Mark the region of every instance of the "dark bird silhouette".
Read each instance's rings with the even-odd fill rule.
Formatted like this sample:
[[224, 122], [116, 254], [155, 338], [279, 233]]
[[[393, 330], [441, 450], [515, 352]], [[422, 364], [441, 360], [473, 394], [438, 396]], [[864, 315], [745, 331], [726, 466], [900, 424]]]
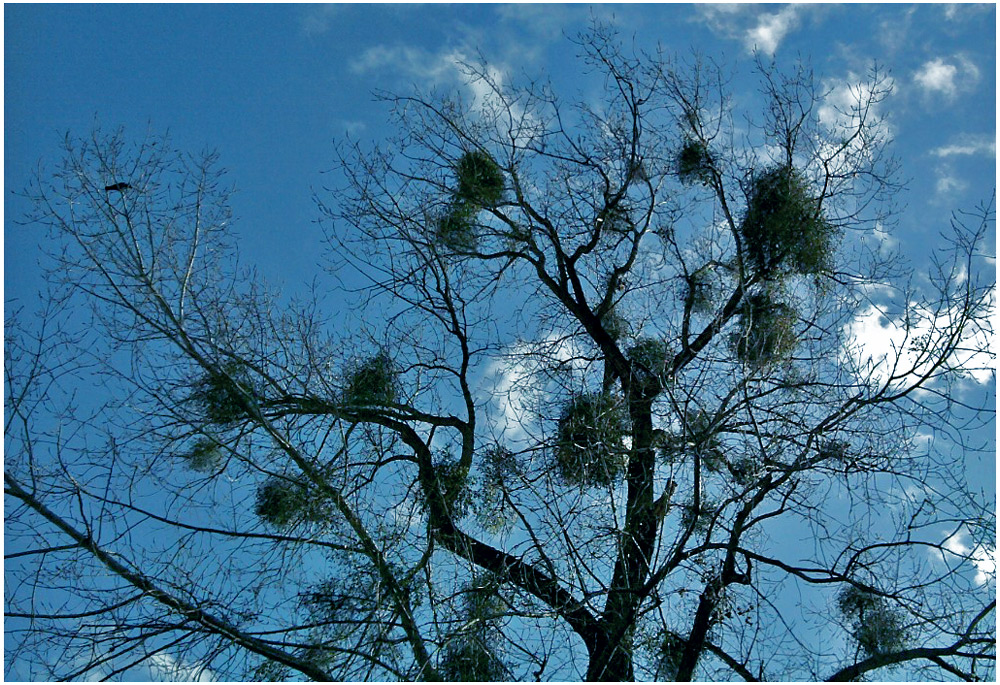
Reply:
[[123, 182], [119, 182], [105, 187], [105, 191], [108, 192], [114, 191], [123, 192], [127, 189], [131, 188], [130, 184]]

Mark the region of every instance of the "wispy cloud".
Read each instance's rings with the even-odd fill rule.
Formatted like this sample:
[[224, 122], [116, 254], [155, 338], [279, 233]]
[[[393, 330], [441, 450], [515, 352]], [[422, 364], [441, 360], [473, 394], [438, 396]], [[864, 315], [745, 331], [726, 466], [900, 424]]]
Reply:
[[900, 242], [888, 232], [882, 222], [877, 222], [872, 234], [872, 236], [878, 244], [878, 249], [879, 253], [884, 255], [893, 252]]
[[573, 26], [585, 21], [588, 7], [568, 4], [526, 3], [524, 4], [507, 4], [497, 5], [495, 10], [501, 21], [516, 25], [520, 31], [527, 31], [537, 38], [552, 42], [562, 40], [567, 26]]
[[[852, 71], [843, 80], [825, 82], [828, 92], [817, 112], [820, 123], [831, 130], [838, 130], [856, 123], [858, 115], [867, 103], [871, 102], [873, 97], [872, 84], [866, 79]], [[877, 114], [877, 110], [868, 114]]]
[[938, 57], [925, 62], [913, 75], [914, 82], [929, 96], [940, 95], [950, 100], [957, 96], [961, 92], [969, 90], [979, 81], [980, 75], [978, 67], [969, 59], [961, 55], [956, 55], [948, 58]]
[[884, 19], [880, 22], [876, 34], [880, 43], [891, 53], [907, 48], [910, 43], [910, 37], [914, 22], [914, 18], [918, 7], [911, 7], [904, 14], [894, 13], [888, 18]]
[[983, 14], [987, 14], [995, 11], [995, 3], [975, 2], [973, 3], [946, 3], [941, 6], [945, 19], [952, 22], [957, 22], [975, 19], [979, 19]]
[[308, 36], [315, 36], [323, 34], [330, 30], [339, 14], [343, 11], [343, 5], [334, 3], [322, 3], [307, 6], [300, 19], [301, 30]]
[[109, 655], [94, 651], [89, 659], [82, 658], [75, 660], [77, 668], [90, 663], [99, 665], [87, 672], [87, 680], [93, 682], [105, 680], [117, 669], [125, 669], [117, 674], [127, 681], [140, 682], [216, 682], [216, 674], [208, 667], [187, 662], [167, 652], [159, 652], [129, 666], [125, 661], [126, 657]]
[[348, 64], [349, 71], [356, 74], [390, 74], [398, 78], [408, 79], [423, 88], [463, 89], [469, 98], [470, 110], [477, 115], [503, 113], [513, 118], [515, 135], [524, 140], [537, 133], [538, 121], [517, 102], [506, 99], [507, 77], [508, 70], [504, 65], [484, 64], [480, 57], [460, 48], [437, 52], [432, 52], [407, 46], [393, 46], [377, 45], [366, 50]]
[[337, 126], [341, 128], [347, 136], [352, 136], [357, 135], [366, 130], [368, 126], [366, 122], [359, 120], [340, 119], [335, 122]]
[[950, 165], [944, 165], [936, 169], [936, 173], [937, 177], [935, 185], [935, 192], [937, 199], [946, 201], [950, 200], [952, 196], [965, 190], [968, 188], [968, 183], [956, 175]]
[[995, 156], [996, 152], [995, 138], [984, 135], [962, 135], [950, 144], [933, 149], [930, 154], [937, 157], [968, 156], [980, 155]]
[[[479, 108], [489, 105], [495, 93], [491, 85], [469, 71], [467, 65], [476, 63], [477, 59], [460, 49], [456, 49], [435, 53], [407, 46], [391, 46], [379, 45], [366, 50], [349, 63], [349, 70], [357, 75], [390, 71], [398, 76], [408, 78], [425, 87], [447, 87], [458, 86], [465, 87], [473, 97], [474, 105]], [[485, 73], [491, 83], [501, 87], [505, 79], [503, 69], [488, 65]]]
[[352, 73], [361, 74], [390, 70], [399, 75], [419, 80], [428, 85], [439, 85], [448, 81], [457, 80], [460, 74], [459, 67], [466, 57], [462, 52], [455, 51], [432, 53], [408, 46], [395, 46], [377, 45], [367, 49], [349, 63], [349, 69]]

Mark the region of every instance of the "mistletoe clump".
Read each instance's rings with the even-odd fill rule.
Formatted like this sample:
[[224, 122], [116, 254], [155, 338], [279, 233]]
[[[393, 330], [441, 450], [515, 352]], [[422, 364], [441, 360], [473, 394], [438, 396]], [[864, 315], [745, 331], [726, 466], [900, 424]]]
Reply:
[[661, 338], [651, 337], [641, 337], [627, 351], [626, 356], [632, 365], [633, 377], [643, 383], [646, 388], [653, 394], [658, 394], [665, 386], [668, 380], [673, 356], [667, 342]]
[[678, 432], [665, 435], [662, 447], [669, 461], [675, 461], [680, 457], [697, 455], [703, 467], [710, 471], [720, 471], [726, 464], [723, 454], [722, 443], [718, 436], [718, 430], [712, 414], [700, 409], [686, 412], [683, 424]]
[[202, 437], [197, 439], [189, 451], [182, 455], [186, 461], [189, 468], [195, 471], [202, 472], [215, 471], [224, 463], [224, 456], [219, 443], [211, 438]]
[[675, 681], [677, 676], [686, 643], [682, 638], [672, 633], [664, 633], [659, 643], [656, 656], [656, 680], [668, 682]]
[[315, 522], [323, 519], [324, 515], [320, 503], [312, 492], [301, 484], [284, 478], [272, 477], [258, 488], [255, 505], [255, 513], [266, 522], [277, 528], [286, 528], [302, 522]]
[[474, 637], [462, 635], [452, 640], [445, 649], [438, 667], [439, 673], [445, 682], [495, 682], [507, 680], [507, 671], [503, 664], [490, 648]]
[[518, 472], [518, 464], [516, 456], [511, 450], [501, 445], [494, 445], [485, 451], [483, 457], [483, 483], [491, 488], [501, 489]]
[[445, 503], [449, 510], [450, 515], [456, 519], [460, 519], [468, 513], [473, 503], [472, 493], [468, 487], [469, 480], [468, 473], [468, 468], [457, 461], [447, 457], [435, 467], [437, 478]]
[[489, 154], [480, 150], [473, 150], [463, 154], [455, 166], [455, 171], [457, 183], [453, 195], [452, 201], [444, 212], [436, 220], [436, 242], [454, 251], [469, 251], [475, 249], [478, 243], [475, 220], [477, 213], [483, 209], [497, 204], [502, 198], [504, 190], [504, 178], [501, 168]]
[[479, 480], [479, 486], [473, 506], [481, 526], [492, 532], [501, 531], [509, 522], [510, 509], [505, 494], [515, 485], [519, 468], [515, 454], [502, 445], [495, 445], [484, 451], [481, 460], [481, 474]]
[[837, 606], [841, 613], [851, 621], [851, 632], [863, 652], [869, 656], [883, 655], [904, 649], [909, 638], [902, 613], [890, 606], [884, 598], [851, 585], [841, 591], [837, 598]]
[[373, 356], [359, 362], [348, 372], [346, 386], [343, 391], [343, 403], [350, 405], [386, 405], [395, 403], [399, 397], [398, 369], [393, 361], [385, 351], [381, 351]]
[[436, 241], [440, 245], [457, 252], [474, 250], [478, 243], [478, 236], [476, 235], [474, 223], [475, 212], [462, 205], [457, 205], [448, 208], [437, 220], [436, 231]]
[[714, 269], [712, 265], [707, 265], [691, 273], [686, 280], [687, 291], [686, 296], [686, 303], [692, 312], [706, 314], [712, 311], [717, 295], [717, 290], [713, 281]]
[[794, 329], [797, 318], [795, 310], [787, 304], [775, 301], [768, 292], [752, 294], [745, 300], [740, 317], [740, 330], [731, 339], [732, 346], [737, 357], [743, 362], [752, 366], [762, 366], [787, 358], [793, 350], [797, 341]]
[[351, 618], [361, 613], [372, 610], [377, 606], [379, 595], [379, 579], [375, 569], [361, 565], [348, 565], [337, 569], [337, 575], [327, 578], [299, 593], [298, 597], [300, 604], [313, 619], [337, 625], [348, 625]]
[[631, 326], [628, 320], [618, 312], [616, 307], [613, 306], [602, 316], [601, 323], [608, 335], [614, 340], [618, 340], [629, 335], [631, 331]]
[[818, 455], [822, 460], [827, 461], [843, 462], [848, 459], [848, 451], [851, 445], [847, 441], [832, 439], [821, 442], [818, 448]]
[[251, 416], [251, 403], [247, 396], [253, 397], [253, 392], [244, 367], [240, 363], [232, 362], [224, 365], [217, 370], [208, 371], [196, 381], [189, 399], [203, 416], [211, 423], [222, 425], [234, 423]]
[[697, 183], [708, 185], [712, 178], [712, 159], [706, 144], [690, 138], [685, 140], [676, 157], [676, 173], [681, 182], [686, 185]]
[[461, 203], [479, 208], [483, 208], [494, 205], [501, 200], [504, 190], [504, 179], [502, 171], [496, 162], [488, 153], [478, 150], [474, 150], [463, 154], [456, 166], [456, 173], [458, 184], [456, 199]]
[[619, 233], [626, 233], [634, 229], [634, 225], [632, 214], [628, 207], [624, 206], [619, 202], [605, 208], [598, 218], [602, 229], [612, 231]]
[[714, 518], [720, 507], [720, 503], [703, 499], [697, 504], [692, 500], [680, 505], [680, 524], [682, 528], [686, 529], [690, 527], [695, 533], [702, 534], [706, 533], [712, 524]]
[[626, 456], [623, 441], [627, 433], [627, 416], [620, 402], [610, 395], [603, 393], [585, 393], [573, 397], [566, 405], [558, 422], [558, 432], [555, 450], [556, 461], [563, 479], [568, 483], [585, 486], [608, 485], [615, 481], [625, 468]]
[[836, 230], [823, 216], [819, 202], [811, 192], [808, 182], [790, 166], [782, 165], [767, 170], [752, 179], [747, 201], [747, 208], [740, 230], [746, 253], [757, 272], [766, 277], [792, 273], [805, 274], [821, 274], [831, 270]]
[[497, 654], [496, 647], [498, 632], [496, 625], [497, 619], [505, 612], [505, 607], [497, 592], [494, 580], [488, 575], [475, 577], [463, 590], [463, 606], [460, 613], [462, 627], [450, 636], [448, 644], [443, 653], [439, 666], [440, 675], [446, 682], [485, 682], [509, 680], [508, 670]]

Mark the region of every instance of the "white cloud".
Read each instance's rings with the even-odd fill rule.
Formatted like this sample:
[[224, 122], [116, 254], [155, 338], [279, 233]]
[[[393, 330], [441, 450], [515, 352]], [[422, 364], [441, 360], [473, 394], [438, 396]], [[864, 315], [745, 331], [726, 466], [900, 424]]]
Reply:
[[955, 91], [955, 78], [958, 72], [957, 67], [938, 58], [924, 64], [919, 71], [915, 73], [914, 80], [927, 91], [939, 91], [951, 96]]
[[[492, 109], [502, 111], [507, 108], [495, 90], [504, 86], [505, 70], [494, 66], [483, 67], [483, 76], [470, 72], [468, 65], [475, 64], [479, 70], [478, 60], [459, 49], [435, 53], [407, 46], [391, 46], [380, 45], [369, 48], [349, 63], [351, 73], [364, 74], [386, 71], [415, 80], [423, 87], [463, 87], [471, 97], [473, 109], [480, 112]], [[533, 120], [516, 104], [512, 104], [509, 109], [515, 120], [527, 131], [532, 128]]]
[[914, 17], [918, 8], [912, 7], [903, 13], [895, 12], [888, 18], [880, 22], [878, 29], [874, 32], [883, 46], [891, 53], [908, 48]]
[[209, 668], [188, 663], [166, 652], [159, 652], [129, 666], [124, 663], [126, 656], [120, 655], [116, 657], [101, 653], [95, 650], [91, 652], [89, 659], [81, 657], [75, 660], [76, 667], [81, 668], [89, 664], [99, 664], [87, 672], [86, 678], [87, 682], [97, 682], [106, 680], [118, 668], [125, 669], [118, 675], [127, 682], [216, 682], [215, 673]]
[[335, 122], [335, 126], [340, 127], [346, 135], [351, 136], [358, 135], [367, 129], [367, 123], [359, 120], [354, 120], [340, 119]]
[[975, 580], [978, 585], [983, 585], [989, 582], [995, 583], [996, 577], [996, 548], [979, 545], [971, 549], [968, 543], [968, 533], [963, 529], [946, 539], [942, 544], [944, 548], [956, 556], [968, 558], [975, 566], [977, 570]]
[[883, 254], [891, 252], [898, 244], [898, 240], [895, 238], [886, 230], [881, 222], [877, 222], [873, 232], [873, 236], [877, 241], [879, 245], [879, 252]]
[[519, 443], [528, 437], [524, 424], [531, 421], [530, 411], [531, 407], [530, 401], [532, 373], [521, 364], [502, 365], [498, 363], [490, 368], [495, 381], [492, 393], [493, 401], [500, 413], [495, 420], [497, 427], [508, 443]]
[[210, 669], [186, 663], [167, 653], [161, 652], [148, 658], [145, 663], [148, 667], [152, 681], [165, 682], [215, 682], [214, 674]]
[[948, 99], [954, 98], [959, 92], [969, 90], [978, 82], [980, 74], [978, 68], [967, 58], [961, 55], [956, 55], [947, 59], [939, 57], [925, 62], [914, 74], [914, 82], [929, 95], [941, 94]]
[[951, 195], [964, 191], [968, 187], [968, 183], [954, 175], [950, 168], [946, 167], [942, 167], [937, 170], [938, 177], [935, 186], [935, 192], [939, 199], [946, 200], [950, 199]]
[[[877, 83], [871, 78], [863, 77], [850, 70], [844, 79], [823, 82], [827, 93], [817, 110], [818, 121], [833, 137], [852, 141], [847, 147], [842, 148], [833, 139], [823, 145], [822, 155], [827, 158], [833, 173], [853, 171], [851, 159], [864, 154], [866, 148], [871, 148], [871, 137], [854, 135], [863, 121], [869, 132], [883, 140], [891, 138], [891, 127], [883, 111], [886, 93], [895, 86], [891, 78]], [[847, 164], [845, 168], [838, 168], [838, 164]]]
[[494, 406], [498, 413], [493, 419], [495, 426], [510, 444], [521, 443], [529, 437], [528, 428], [537, 424], [537, 408], [540, 400], [545, 391], [544, 380], [538, 372], [542, 367], [550, 369], [558, 365], [571, 374], [580, 373], [584, 368], [586, 363], [572, 341], [556, 335], [550, 335], [538, 343], [523, 343], [514, 346], [505, 359], [495, 361], [486, 369], [485, 380], [493, 385], [489, 392]]
[[976, 583], [983, 584], [990, 580], [995, 582], [996, 574], [996, 552], [995, 548], [987, 548], [981, 546], [972, 551], [973, 562], [977, 568]]
[[970, 135], [966, 134], [958, 137], [953, 143], [932, 150], [931, 155], [939, 157], [982, 155], [992, 156], [996, 155], [996, 145], [995, 138], [984, 135]]
[[460, 75], [459, 65], [466, 58], [463, 53], [456, 51], [434, 54], [408, 46], [393, 46], [377, 45], [366, 50], [350, 62], [349, 68], [352, 73], [363, 74], [378, 71], [391, 70], [399, 74], [418, 79], [432, 86], [458, 79]]
[[517, 31], [527, 31], [536, 37], [551, 42], [556, 42], [562, 40], [565, 28], [586, 19], [585, 10], [591, 9], [584, 6], [565, 4], [530, 3], [496, 5], [495, 10], [502, 22], [517, 24]]
[[871, 95], [870, 90], [864, 86], [862, 81], [856, 73], [850, 71], [845, 80], [835, 84], [826, 83], [830, 90], [817, 111], [819, 122], [829, 129], [834, 130], [848, 127], [854, 119], [860, 105]]
[[[368, 49], [349, 63], [349, 70], [356, 74], [363, 74], [388, 71], [414, 79], [426, 87], [461, 85], [466, 85], [481, 106], [492, 94], [489, 85], [473, 75], [469, 75], [466, 65], [477, 61], [461, 50], [457, 50], [435, 53], [407, 46], [392, 46], [378, 45]], [[499, 85], [503, 82], [503, 73], [500, 69], [490, 66], [485, 70], [488, 78]]]
[[948, 3], [943, 5], [943, 9], [944, 17], [949, 21], [963, 21], [979, 19], [982, 15], [990, 13], [994, 11], [995, 3], [973, 2], [971, 3]]
[[759, 14], [757, 25], [748, 30], [744, 39], [744, 44], [749, 52], [758, 49], [771, 55], [775, 53], [781, 42], [790, 31], [797, 28], [800, 18], [800, 5], [790, 4], [785, 6], [775, 14]]
[[[870, 306], [861, 312], [846, 328], [850, 344], [848, 349], [862, 376], [881, 386], [891, 381], [891, 387], [898, 388], [912, 384], [929, 371], [937, 358], [921, 353], [925, 342], [942, 340], [953, 329], [959, 312], [950, 310], [935, 312], [919, 304], [909, 303], [906, 313], [891, 319], [880, 309]], [[994, 377], [993, 336], [990, 331], [969, 326], [949, 360], [950, 368], [962, 377], [979, 384], [987, 384]], [[988, 316], [992, 316], [995, 296], [991, 293]]]
[[716, 20], [722, 16], [733, 16], [741, 13], [746, 7], [737, 3], [713, 3], [698, 6], [697, 9], [710, 20]]
[[773, 55], [787, 35], [798, 27], [805, 11], [816, 7], [804, 4], [785, 4], [776, 12], [770, 13], [761, 11], [756, 7], [750, 5], [733, 3], [725, 4], [705, 4], [697, 5], [698, 18], [715, 32], [727, 38], [739, 40], [748, 52], [756, 50]]

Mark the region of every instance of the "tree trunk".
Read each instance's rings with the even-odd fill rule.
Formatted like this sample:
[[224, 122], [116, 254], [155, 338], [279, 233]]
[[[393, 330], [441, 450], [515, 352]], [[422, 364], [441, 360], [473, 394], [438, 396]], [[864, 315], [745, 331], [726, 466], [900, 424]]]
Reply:
[[601, 646], [591, 653], [586, 676], [586, 681], [619, 682], [630, 682], [635, 680], [630, 645], [631, 630], [629, 635], [622, 639], [617, 646], [613, 647], [603, 640]]
[[719, 594], [724, 586], [722, 579], [718, 577], [707, 585], [700, 598], [691, 632], [686, 642], [681, 658], [676, 676], [676, 682], [690, 682], [693, 678], [694, 670], [704, 647], [705, 640], [712, 621], [712, 615], [718, 603]]

